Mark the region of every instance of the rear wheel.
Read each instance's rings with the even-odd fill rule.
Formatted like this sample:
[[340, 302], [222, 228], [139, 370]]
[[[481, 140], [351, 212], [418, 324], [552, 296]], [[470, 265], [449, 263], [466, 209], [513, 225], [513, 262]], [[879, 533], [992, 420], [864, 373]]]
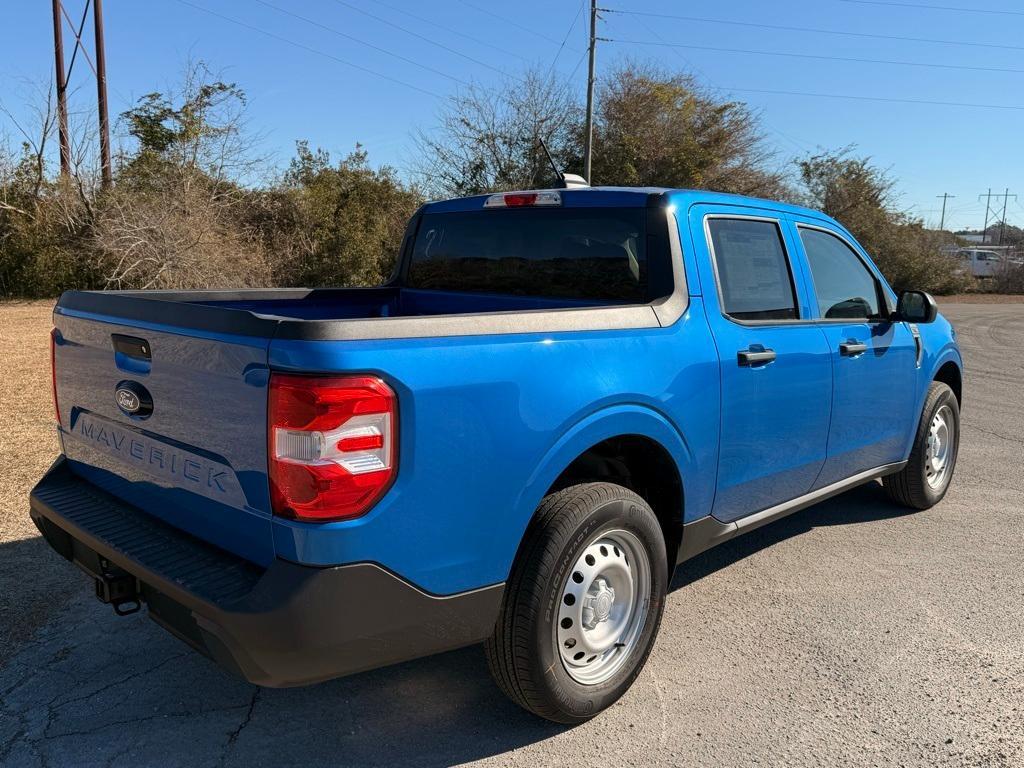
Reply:
[[585, 721], [611, 705], [630, 687], [647, 659], [656, 636], [664, 606], [668, 575], [664, 538], [656, 516], [643, 499], [623, 487], [607, 483], [588, 483], [567, 488], [543, 499], [513, 569], [494, 635], [485, 643], [489, 667], [498, 685], [515, 703], [546, 719], [569, 724]]
[[960, 428], [959, 405], [955, 395], [948, 385], [941, 382], [933, 382], [928, 391], [912, 450], [906, 468], [882, 480], [889, 497], [902, 505], [918, 509], [927, 509], [938, 503], [944, 496], [952, 479], [958, 455]]

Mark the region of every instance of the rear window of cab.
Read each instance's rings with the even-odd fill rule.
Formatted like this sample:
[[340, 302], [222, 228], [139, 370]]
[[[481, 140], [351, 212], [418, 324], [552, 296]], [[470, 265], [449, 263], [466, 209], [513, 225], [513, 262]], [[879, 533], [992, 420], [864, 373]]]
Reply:
[[648, 277], [645, 228], [646, 216], [644, 208], [521, 208], [423, 214], [417, 229], [405, 284], [413, 288], [636, 303], [648, 302]]

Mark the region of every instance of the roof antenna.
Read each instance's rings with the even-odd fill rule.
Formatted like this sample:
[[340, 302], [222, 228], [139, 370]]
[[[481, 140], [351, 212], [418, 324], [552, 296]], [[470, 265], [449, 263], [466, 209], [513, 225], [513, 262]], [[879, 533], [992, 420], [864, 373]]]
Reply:
[[565, 179], [564, 175], [555, 162], [543, 138], [538, 135], [537, 139], [545, 154], [549, 163], [554, 171], [557, 180], [560, 184], [560, 186], [564, 186]]
[[552, 156], [543, 138], [538, 135], [537, 139], [545, 154], [555, 174], [557, 181], [556, 188], [570, 189], [589, 186], [582, 177], [575, 174], [566, 174], [559, 169]]

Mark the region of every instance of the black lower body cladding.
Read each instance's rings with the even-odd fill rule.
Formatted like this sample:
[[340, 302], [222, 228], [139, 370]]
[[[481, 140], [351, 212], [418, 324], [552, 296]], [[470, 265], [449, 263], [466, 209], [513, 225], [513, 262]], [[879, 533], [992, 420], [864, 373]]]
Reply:
[[31, 493], [31, 515], [51, 547], [95, 577], [109, 565], [137, 579], [139, 597], [148, 605], [151, 617], [175, 635], [249, 681], [269, 688], [309, 684], [479, 642], [491, 634], [505, 587], [501, 584], [446, 597], [429, 595], [380, 566], [368, 562], [320, 569], [277, 559], [265, 570], [183, 533], [123, 503], [74, 475], [60, 458]]

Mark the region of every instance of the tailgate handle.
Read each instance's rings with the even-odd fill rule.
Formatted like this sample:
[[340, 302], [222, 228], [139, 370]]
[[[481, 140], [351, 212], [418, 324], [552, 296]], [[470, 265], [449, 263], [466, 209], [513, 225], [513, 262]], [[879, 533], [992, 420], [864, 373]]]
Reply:
[[115, 363], [119, 369], [130, 373], [142, 375], [149, 374], [151, 367], [151, 346], [145, 339], [119, 334], [111, 334], [115, 357]]
[[144, 339], [118, 334], [112, 334], [112, 340], [115, 351], [128, 357], [139, 360], [151, 361], [151, 351], [149, 343]]

